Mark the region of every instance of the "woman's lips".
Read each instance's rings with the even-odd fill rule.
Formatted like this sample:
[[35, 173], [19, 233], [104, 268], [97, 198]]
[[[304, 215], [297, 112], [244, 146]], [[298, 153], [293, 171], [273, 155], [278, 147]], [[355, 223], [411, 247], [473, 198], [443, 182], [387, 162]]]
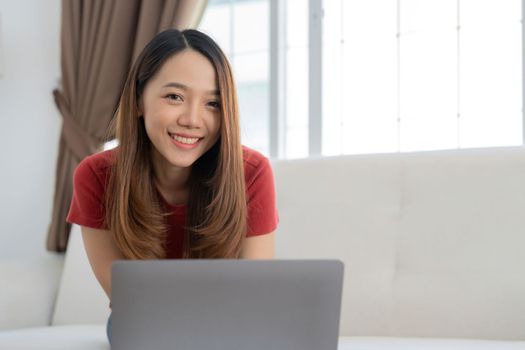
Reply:
[[178, 147], [184, 149], [192, 149], [197, 147], [202, 139], [203, 138], [196, 137], [182, 136], [178, 134], [174, 134], [168, 133], [172, 142], [173, 143]]

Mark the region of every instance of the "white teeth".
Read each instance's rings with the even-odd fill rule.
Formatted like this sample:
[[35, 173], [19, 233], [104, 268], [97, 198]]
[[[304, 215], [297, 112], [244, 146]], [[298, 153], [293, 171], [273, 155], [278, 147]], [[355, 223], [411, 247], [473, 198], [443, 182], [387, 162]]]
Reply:
[[198, 138], [187, 138], [172, 134], [170, 136], [177, 141], [186, 144], [194, 144], [200, 139]]

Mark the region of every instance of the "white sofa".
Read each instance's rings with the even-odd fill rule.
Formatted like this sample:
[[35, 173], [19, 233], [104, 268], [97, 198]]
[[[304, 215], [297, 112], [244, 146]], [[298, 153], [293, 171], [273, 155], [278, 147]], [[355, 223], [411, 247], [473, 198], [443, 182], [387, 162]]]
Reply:
[[[336, 258], [345, 261], [345, 275], [340, 332], [340, 350], [419, 349], [525, 349], [525, 147], [351, 156], [273, 162], [280, 219], [276, 245], [276, 257], [282, 259], [305, 258]], [[105, 322], [109, 313], [108, 300], [92, 274], [84, 252], [78, 226], [74, 224], [66, 257], [53, 254], [30, 261], [0, 262], [0, 349], [109, 349], [105, 332]]]

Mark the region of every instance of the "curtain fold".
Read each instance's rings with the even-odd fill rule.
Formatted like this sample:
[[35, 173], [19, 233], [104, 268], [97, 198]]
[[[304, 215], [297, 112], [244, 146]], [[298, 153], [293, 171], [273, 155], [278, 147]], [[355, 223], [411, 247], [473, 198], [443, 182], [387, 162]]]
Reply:
[[73, 190], [72, 183], [74, 170], [80, 161], [87, 156], [102, 150], [107, 129], [114, 114], [128, 70], [142, 49], [155, 34], [169, 28], [183, 29], [196, 27], [200, 21], [207, 4], [206, 0], [62, 0], [61, 48], [61, 83], [52, 93], [57, 107], [62, 117], [62, 127], [58, 144], [55, 185], [51, 221], [48, 227], [46, 246], [48, 251], [62, 252], [66, 250], [71, 225], [65, 221], [69, 209]]

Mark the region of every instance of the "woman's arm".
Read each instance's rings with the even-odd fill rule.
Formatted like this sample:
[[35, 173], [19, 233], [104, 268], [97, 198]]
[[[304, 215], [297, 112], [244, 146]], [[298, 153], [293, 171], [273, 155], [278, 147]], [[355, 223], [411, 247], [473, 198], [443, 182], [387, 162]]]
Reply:
[[241, 255], [241, 259], [274, 259], [274, 240], [275, 232], [271, 232], [271, 233], [245, 238], [242, 249]]
[[112, 233], [110, 231], [81, 226], [82, 236], [89, 262], [98, 281], [111, 301], [111, 265], [113, 261], [126, 259], [124, 256], [117, 247], [112, 237]]

